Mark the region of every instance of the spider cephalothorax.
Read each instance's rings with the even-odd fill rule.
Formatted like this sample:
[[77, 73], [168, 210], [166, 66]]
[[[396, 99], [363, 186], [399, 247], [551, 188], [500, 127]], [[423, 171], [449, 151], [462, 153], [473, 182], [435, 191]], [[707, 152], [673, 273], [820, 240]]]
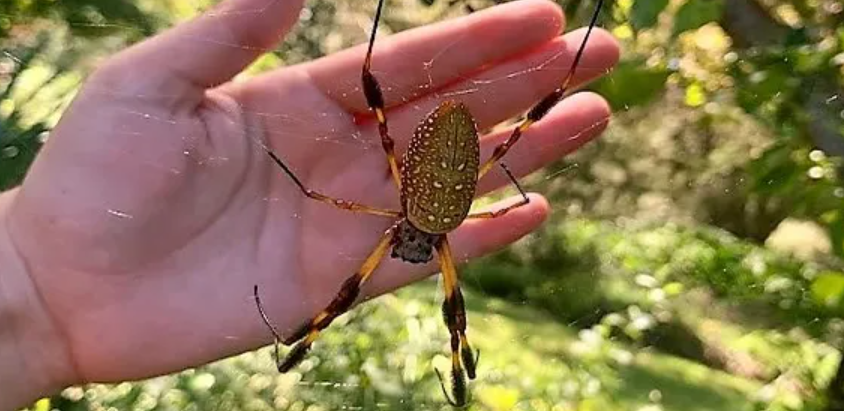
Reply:
[[441, 240], [441, 235], [427, 233], [422, 231], [415, 227], [405, 219], [398, 223], [395, 228], [395, 232], [393, 236], [391, 257], [400, 259], [406, 262], [413, 263], [427, 263], [433, 259], [433, 250]]
[[[388, 131], [384, 100], [379, 83], [371, 71], [372, 51], [384, 1], [379, 0], [372, 33], [362, 71], [362, 84], [367, 103], [378, 122], [378, 129], [393, 179], [400, 192], [402, 210], [388, 210], [333, 198], [307, 188], [275, 153], [267, 148], [267, 153], [307, 197], [342, 209], [395, 218], [395, 223], [383, 235], [359, 270], [346, 279], [334, 299], [316, 316], [285, 338], [270, 323], [260, 303], [257, 285], [254, 291], [260, 315], [275, 336], [277, 366], [284, 373], [303, 359], [321, 331], [352, 306], [359, 296], [362, 286], [371, 276], [384, 256], [392, 249], [391, 256], [412, 263], [423, 263], [431, 261], [436, 250], [443, 279], [444, 293], [443, 314], [450, 336], [452, 385], [450, 403], [455, 406], [465, 406], [467, 395], [465, 378], [474, 379], [476, 375], [477, 355], [472, 349], [466, 336], [467, 324], [464, 303], [447, 234], [458, 228], [465, 219], [489, 219], [498, 217], [530, 201], [505, 165], [500, 165], [522, 195], [522, 201], [496, 211], [470, 213], [478, 182], [508, 151], [531, 125], [541, 120], [567, 93], [576, 68], [580, 60], [602, 4], [599, 0], [587, 33], [561, 86], [537, 103], [506, 141], [495, 147], [490, 158], [481, 164], [477, 126], [465, 104], [454, 101], [444, 101], [420, 122], [399, 165], [394, 153], [394, 143]], [[283, 361], [279, 355], [278, 343], [297, 344]]]

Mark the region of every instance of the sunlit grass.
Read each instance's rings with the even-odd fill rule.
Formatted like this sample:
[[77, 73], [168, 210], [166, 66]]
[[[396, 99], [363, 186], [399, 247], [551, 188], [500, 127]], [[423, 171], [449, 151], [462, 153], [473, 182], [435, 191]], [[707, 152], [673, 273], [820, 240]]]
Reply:
[[[434, 359], [447, 353], [446, 332], [440, 322], [436, 283], [426, 282], [367, 304], [330, 329], [307, 362], [290, 375], [277, 374], [268, 348], [174, 375], [138, 383], [68, 389], [54, 404], [76, 405], [64, 409], [99, 409], [106, 406], [130, 410], [179, 409], [338, 409], [339, 404], [354, 409], [408, 409], [431, 410], [446, 409], [432, 368], [446, 366], [448, 362]], [[664, 410], [751, 410], [751, 396], [761, 385], [693, 363], [610, 340], [584, 340], [576, 330], [558, 322], [548, 314], [469, 291], [466, 295], [469, 311], [471, 341], [482, 352], [478, 379], [471, 384], [475, 400], [469, 410], [573, 410], [606, 409], [635, 410], [649, 405]]]

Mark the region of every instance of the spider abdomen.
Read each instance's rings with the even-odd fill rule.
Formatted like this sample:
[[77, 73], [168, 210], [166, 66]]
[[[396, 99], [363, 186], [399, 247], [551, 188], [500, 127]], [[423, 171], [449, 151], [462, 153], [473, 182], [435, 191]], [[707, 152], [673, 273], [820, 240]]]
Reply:
[[464, 104], [453, 101], [445, 101], [427, 116], [418, 126], [403, 157], [401, 176], [403, 208], [409, 222], [422, 231], [433, 234], [443, 234], [451, 231], [458, 227], [468, 214], [475, 194], [479, 163], [479, 145], [477, 127], [471, 115]]

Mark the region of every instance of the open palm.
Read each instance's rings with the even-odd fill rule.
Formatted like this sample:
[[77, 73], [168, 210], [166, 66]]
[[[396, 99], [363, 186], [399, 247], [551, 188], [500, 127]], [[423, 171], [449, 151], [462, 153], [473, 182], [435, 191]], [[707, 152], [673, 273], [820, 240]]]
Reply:
[[[264, 50], [271, 48], [296, 19], [301, 0], [228, 0], [211, 13], [114, 56], [95, 73], [59, 123], [21, 188], [11, 193], [8, 228], [61, 344], [61, 383], [125, 380], [166, 373], [245, 351], [270, 341], [251, 297], [252, 284], [260, 284], [266, 308], [283, 331], [296, 326], [319, 310], [336, 292], [341, 281], [357, 269], [391, 219], [347, 213], [305, 198], [264, 154], [262, 144], [278, 153], [309, 187], [332, 196], [376, 206], [400, 207], [376, 130], [360, 88], [360, 69], [365, 50], [359, 47], [306, 64], [281, 69], [241, 82], [228, 81]], [[417, 29], [376, 42], [373, 69], [384, 87], [392, 136], [401, 154], [416, 123], [446, 95], [467, 103], [482, 130], [523, 111], [560, 83], [583, 33], [558, 38], [563, 19], [557, 6], [542, 0], [523, 0], [450, 22]], [[504, 159], [518, 175], [525, 175], [583, 144], [603, 129], [610, 113], [601, 98], [585, 92], [565, 100]], [[467, 222], [453, 234], [452, 243], [461, 259], [479, 255], [516, 240], [537, 226], [548, 213], [548, 205], [536, 195], [530, 205], [496, 219]], [[436, 268], [385, 261], [365, 291], [374, 296], [427, 275]], [[605, 32], [592, 37], [581, 66], [581, 81], [603, 73], [617, 60], [617, 46]], [[483, 193], [506, 184], [504, 176], [494, 172], [478, 186]], [[495, 132], [482, 138], [482, 159], [507, 134]]]

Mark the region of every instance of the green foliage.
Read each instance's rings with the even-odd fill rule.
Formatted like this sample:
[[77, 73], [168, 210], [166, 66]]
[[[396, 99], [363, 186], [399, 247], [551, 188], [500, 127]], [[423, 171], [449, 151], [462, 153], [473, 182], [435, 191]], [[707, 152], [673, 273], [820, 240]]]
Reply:
[[[688, 291], [700, 285], [714, 292], [717, 297], [746, 304], [764, 304], [770, 309], [773, 321], [785, 321], [782, 326], [799, 326], [809, 320], [817, 324], [821, 318], [831, 319], [844, 314], [840, 306], [828, 303], [830, 296], [840, 297], [838, 275], [844, 275], [840, 267], [801, 262], [736, 238], [728, 233], [715, 229], [674, 225], [620, 227], [604, 222], [574, 219], [563, 222], [553, 227], [537, 242], [529, 242], [518, 249], [501, 253], [484, 262], [470, 265], [466, 271], [466, 284], [487, 293], [545, 309], [567, 321], [578, 321], [591, 310], [603, 307], [604, 311], [617, 310], [631, 304], [651, 306], [669, 296], [682, 294], [678, 286]], [[817, 288], [815, 294], [804, 291]], [[508, 276], [501, 275], [502, 270], [508, 272]]]
[[685, 32], [697, 29], [708, 23], [715, 22], [719, 20], [723, 12], [724, 4], [724, 0], [687, 0], [677, 12], [672, 30], [672, 36], [676, 36]]
[[43, 142], [43, 138], [47, 135], [52, 118], [66, 102], [68, 95], [75, 87], [76, 81], [68, 79], [65, 68], [59, 65], [46, 68], [41, 60], [45, 55], [50, 44], [46, 36], [41, 36], [37, 43], [6, 50], [9, 56], [18, 56], [10, 62], [11, 69], [6, 76], [0, 75], [0, 106], [6, 110], [0, 110], [0, 190], [5, 190], [20, 183]]
[[73, 95], [80, 82], [80, 73], [74, 70], [85, 56], [85, 47], [79, 47], [78, 37], [105, 37], [117, 33], [128, 38], [140, 38], [153, 33], [153, 19], [143, 12], [131, 1], [96, 0], [48, 1], [14, 1], [0, 2], [0, 43], [3, 47], [0, 62], [0, 190], [6, 190], [20, 183], [60, 113]]
[[7, 36], [11, 27], [26, 24], [32, 24], [33, 20], [46, 18], [58, 21], [65, 21], [76, 35], [91, 36], [99, 36], [128, 27], [134, 28], [138, 30], [137, 36], [142, 37], [152, 34], [154, 30], [153, 20], [132, 1], [128, 0], [64, 0], [60, 1], [42, 0], [7, 0], [0, 3], [0, 39]]
[[15, 186], [21, 182], [35, 156], [42, 144], [39, 138], [47, 129], [43, 124], [35, 125], [23, 130], [18, 130], [14, 128], [14, 124], [6, 125], [0, 121], [2, 136], [11, 135], [7, 138], [0, 139], [0, 147], [2, 147], [0, 154], [3, 158], [0, 162], [0, 190], [4, 190]]
[[599, 93], [608, 100], [614, 110], [625, 110], [636, 106], [645, 105], [651, 102], [664, 92], [666, 83], [671, 72], [664, 68], [657, 68], [647, 67], [642, 60], [623, 61], [607, 76], [601, 79], [593, 85], [592, 89]]
[[21, 182], [42, 143], [39, 138], [48, 129], [42, 123], [21, 129], [18, 125], [11, 121], [0, 121], [0, 190], [4, 190], [15, 186]]
[[[607, 95], [616, 110], [649, 104], [655, 100], [650, 98], [674, 87], [685, 89], [685, 105], [711, 110], [726, 103], [737, 105], [771, 130], [777, 140], [764, 151], [748, 158], [747, 167], [750, 177], [748, 192], [754, 201], [764, 205], [767, 217], [782, 218], [789, 216], [813, 220], [825, 226], [833, 243], [833, 252], [840, 257], [844, 255], [844, 223], [839, 210], [844, 209], [844, 187], [840, 179], [844, 149], [844, 100], [840, 96], [844, 87], [844, 72], [841, 64], [844, 53], [844, 38], [841, 34], [841, 13], [809, 2], [797, 1], [775, 1], [763, 5], [753, 1], [684, 0], [671, 3], [637, 0], [618, 4], [622, 16], [617, 33], [625, 37], [627, 29], [631, 30], [627, 60], [642, 71], [663, 67], [675, 68], [665, 81], [634, 74], [623, 63], [617, 72], [601, 82], [596, 89]], [[719, 23], [725, 36], [723, 49], [717, 49], [715, 25], [709, 23]], [[790, 27], [780, 23], [777, 10], [790, 12]], [[735, 225], [729, 221], [712, 220], [713, 224], [735, 230]], [[672, 40], [655, 42], [651, 36], [637, 36], [644, 31], [653, 36], [665, 36]], [[670, 25], [657, 25], [659, 16]], [[810, 155], [824, 157], [821, 161], [810, 160]], [[639, 50], [637, 46], [647, 42], [647, 48]], [[772, 229], [776, 223], [764, 222]], [[764, 237], [768, 233], [760, 233], [753, 236]]]
[[669, 2], [668, 0], [636, 0], [631, 7], [630, 21], [634, 29], [639, 30], [650, 28], [656, 24], [660, 13], [665, 9]]
[[824, 89], [831, 87], [842, 87], [842, 82], [830, 80], [835, 76], [829, 64], [834, 55], [844, 52], [844, 45], [839, 41], [833, 47], [816, 45], [796, 45], [792, 47], [771, 49], [749, 55], [731, 66], [730, 71], [737, 83], [737, 103], [772, 127], [780, 131], [782, 138], [750, 166], [755, 189], [759, 192], [792, 204], [796, 215], [806, 216], [826, 225], [834, 244], [833, 251], [840, 256], [844, 256], [844, 228], [841, 224], [839, 214], [844, 204], [839, 170], [843, 167], [840, 153], [831, 152], [832, 157], [819, 149], [836, 149], [839, 140], [844, 134], [844, 120], [834, 108], [842, 105]]
[[[584, 220], [569, 220], [553, 227], [538, 242], [529, 241], [516, 248], [472, 264], [465, 270], [465, 283], [470, 287], [548, 312], [562, 322], [589, 329], [591, 333], [637, 345], [649, 345], [667, 353], [700, 362], [711, 367], [771, 380], [778, 375], [788, 375], [789, 383], [777, 378], [766, 387], [758, 409], [820, 409], [824, 402], [818, 395], [829, 384], [839, 357], [837, 352], [819, 341], [835, 342], [840, 336], [838, 321], [844, 310], [840, 302], [844, 288], [842, 268], [802, 262], [740, 240], [720, 230], [673, 225], [624, 227], [604, 222]], [[782, 389], [782, 384], [800, 384], [803, 394]], [[718, 322], [716, 338], [712, 334], [712, 322]], [[796, 346], [802, 351], [800, 355], [782, 354], [793, 352]], [[791, 329], [791, 335], [783, 334], [777, 329]], [[510, 272], [502, 284], [501, 271]], [[797, 329], [816, 338], [801, 337]], [[547, 265], [549, 258], [559, 258], [554, 264]]]
[[842, 165], [841, 158], [829, 158], [820, 150], [808, 150], [804, 144], [791, 140], [783, 140], [774, 145], [748, 167], [753, 181], [754, 191], [770, 198], [775, 198], [791, 206], [792, 215], [815, 220], [825, 225], [832, 241], [832, 251], [839, 256], [844, 256], [844, 228], [841, 221], [844, 204], [844, 190], [841, 186], [838, 171]]
[[333, 1], [325, 0], [310, 1], [307, 7], [307, 24], [296, 28], [285, 40], [280, 49], [273, 53], [288, 64], [301, 63], [327, 54], [328, 50], [325, 49], [325, 39], [333, 33], [336, 19], [337, 8]]
[[800, 96], [800, 80], [794, 77], [795, 66], [787, 62], [796, 56], [788, 56], [783, 53], [766, 53], [755, 56], [752, 55], [738, 61], [731, 67], [731, 73], [738, 83], [736, 98], [741, 107], [750, 112], [758, 115], [775, 126], [782, 124], [786, 121], [793, 120], [790, 111], [795, 108], [794, 103]]
[[[70, 388], [49, 400], [49, 407], [65, 410], [94, 410], [112, 407], [122, 410], [333, 410], [337, 409], [450, 410], [443, 398], [433, 368], [447, 369], [447, 334], [441, 322], [436, 283], [428, 282], [366, 304], [345, 316], [324, 335], [308, 359], [292, 373], [281, 375], [276, 371], [269, 347], [193, 370], [142, 382]], [[753, 403], [746, 398], [761, 385], [663, 355], [637, 351], [593, 330], [575, 334], [541, 312], [466, 292], [472, 342], [482, 353], [477, 379], [470, 384], [474, 398], [469, 410], [573, 410], [637, 409], [656, 405], [667, 411], [702, 411], [712, 409], [750, 410]], [[696, 382], [703, 376], [709, 383], [703, 387]]]
[[811, 285], [812, 297], [819, 304], [827, 307], [838, 312], [844, 312], [844, 274], [832, 271], [825, 271], [817, 276]]
[[[783, 301], [815, 298], [788, 291], [783, 279], [794, 279], [793, 290], [816, 270], [714, 230], [689, 229], [677, 226], [624, 228], [596, 221], [578, 220], [560, 225], [541, 241], [522, 242], [521, 247], [470, 265], [465, 278], [470, 340], [482, 352], [478, 379], [470, 384], [474, 400], [470, 410], [554, 410], [628, 409], [695, 410], [821, 410], [824, 401], [817, 391], [829, 382], [839, 356], [834, 349], [794, 332], [757, 329], [776, 315], [754, 316], [753, 332], [739, 324], [722, 323], [710, 335], [722, 302], [698, 302], [691, 298], [696, 287], [713, 287], [723, 302], [736, 295], [746, 303], [758, 297], [776, 311], [797, 309], [801, 302], [777, 308]], [[192, 370], [143, 382], [69, 388], [49, 401], [49, 406], [64, 410], [93, 410], [113, 407], [123, 410], [201, 409], [206, 410], [284, 410], [361, 408], [447, 410], [433, 369], [447, 369], [447, 335], [439, 311], [441, 296], [437, 282], [428, 281], [368, 303], [341, 318], [324, 334], [308, 359], [292, 373], [281, 375], [276, 372], [270, 347]], [[707, 353], [718, 352], [738, 363], [761, 361], [769, 371], [765, 382], [732, 375], [675, 356], [683, 352], [668, 355], [653, 351], [649, 345], [664, 351], [672, 344], [679, 350], [690, 343], [688, 334], [664, 318], [702, 316], [701, 325], [689, 326]], [[585, 315], [603, 301], [608, 301], [591, 320], [577, 319], [564, 305], [579, 307]], [[592, 279], [590, 284], [569, 283], [580, 274]], [[504, 292], [509, 303], [484, 294]], [[729, 304], [730, 318], [742, 307]], [[563, 249], [569, 258], [561, 258], [552, 251]], [[485, 278], [505, 270], [510, 276]], [[827, 270], [813, 278], [822, 279], [834, 272]], [[495, 289], [497, 279], [509, 282]], [[786, 327], [801, 326], [808, 322], [795, 322]]]

